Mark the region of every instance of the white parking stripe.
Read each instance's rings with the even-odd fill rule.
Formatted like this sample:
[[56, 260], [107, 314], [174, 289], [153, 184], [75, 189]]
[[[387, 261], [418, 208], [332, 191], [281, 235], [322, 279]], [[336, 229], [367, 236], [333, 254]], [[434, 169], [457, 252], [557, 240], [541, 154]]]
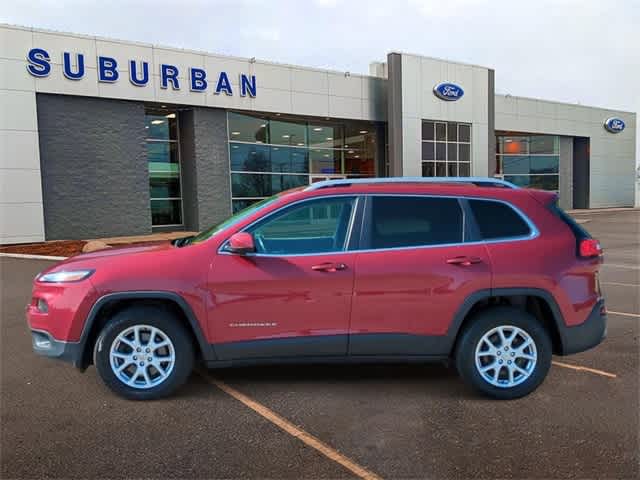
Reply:
[[611, 282], [601, 282], [601, 284], [606, 285], [622, 286], [629, 287], [635, 287], [640, 288], [640, 284], [627, 283]]
[[640, 314], [635, 313], [619, 312], [615, 311], [607, 310], [607, 313], [610, 314], [616, 315], [633, 317], [640, 318]]

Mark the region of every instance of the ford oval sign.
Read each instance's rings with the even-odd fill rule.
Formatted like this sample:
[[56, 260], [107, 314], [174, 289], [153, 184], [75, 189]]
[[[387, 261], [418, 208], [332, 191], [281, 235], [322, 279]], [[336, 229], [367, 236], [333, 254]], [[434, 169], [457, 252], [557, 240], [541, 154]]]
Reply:
[[625, 127], [625, 123], [622, 119], [615, 117], [611, 117], [604, 122], [604, 126], [606, 130], [612, 133], [619, 133], [623, 131]]
[[461, 87], [452, 83], [441, 83], [436, 85], [433, 90], [435, 95], [439, 98], [446, 101], [456, 101], [463, 97], [464, 91]]

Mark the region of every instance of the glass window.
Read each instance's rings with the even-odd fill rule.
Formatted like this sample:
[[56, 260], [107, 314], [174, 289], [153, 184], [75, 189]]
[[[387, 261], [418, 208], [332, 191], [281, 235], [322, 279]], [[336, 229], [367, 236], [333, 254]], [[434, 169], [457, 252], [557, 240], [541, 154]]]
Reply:
[[293, 122], [270, 120], [270, 143], [276, 145], [307, 146], [307, 129], [305, 123], [295, 123]]
[[451, 142], [455, 142], [457, 139], [457, 124], [455, 123], [448, 123], [447, 128], [447, 141]]
[[469, 204], [474, 216], [483, 239], [488, 240], [527, 236], [531, 233], [529, 226], [519, 214], [510, 206], [500, 202], [480, 200], [469, 200]]
[[471, 161], [470, 144], [466, 144], [460, 143], [459, 145], [458, 156], [458, 160], [462, 162], [467, 162]]
[[437, 163], [429, 165], [423, 164], [422, 172], [424, 176], [434, 176], [438, 177], [461, 176], [469, 172], [469, 166], [461, 167], [458, 162], [471, 162], [470, 125], [453, 122], [444, 123], [422, 120], [422, 162], [436, 161]]
[[469, 143], [471, 140], [471, 126], [467, 124], [459, 124], [458, 127], [458, 141], [461, 142], [465, 142]]
[[150, 139], [165, 140], [177, 139], [177, 119], [175, 113], [150, 113], [145, 116], [145, 130], [146, 138]]
[[372, 218], [370, 247], [374, 249], [458, 243], [462, 242], [463, 228], [463, 214], [457, 199], [413, 196], [399, 197], [373, 196], [372, 201]]
[[559, 187], [559, 137], [546, 135], [519, 136], [509, 135], [498, 135], [496, 142], [498, 147], [497, 162], [497, 175], [504, 175], [504, 178], [520, 186], [534, 188], [557, 191]]
[[463, 163], [461, 162], [457, 165], [459, 165], [459, 170], [458, 175], [461, 177], [467, 177], [471, 176], [471, 164], [469, 163]]
[[559, 154], [559, 137], [555, 136], [540, 135], [529, 137], [529, 144], [530, 154]]
[[423, 162], [422, 165], [422, 176], [425, 177], [431, 177], [435, 176], [435, 163], [433, 162]]
[[435, 158], [435, 142], [428, 141], [422, 143], [422, 160], [434, 160]]
[[258, 117], [229, 112], [228, 117], [229, 140], [235, 141], [269, 143], [268, 132], [268, 120]]
[[293, 188], [308, 185], [308, 175], [276, 174], [262, 174], [232, 173], [231, 177], [232, 181], [232, 197], [249, 197], [254, 199], [271, 196], [276, 193]]
[[178, 226], [182, 224], [181, 176], [178, 137], [178, 122], [176, 113], [162, 110], [148, 110], [145, 115], [146, 148], [149, 176], [149, 184], [151, 201], [152, 227], [163, 226]]
[[325, 148], [341, 148], [343, 144], [344, 130], [342, 126], [336, 126], [325, 124], [309, 124], [308, 131], [308, 142], [310, 147]]
[[181, 200], [177, 199], [175, 200], [171, 199], [152, 199], [151, 202], [152, 226], [180, 225], [182, 224], [181, 215]]
[[230, 163], [232, 171], [271, 172], [271, 166], [270, 147], [265, 145], [253, 144], [232, 143], [230, 146]]
[[423, 121], [422, 124], [422, 140], [433, 140], [435, 139], [434, 130], [434, 124], [433, 122]]
[[309, 151], [310, 166], [311, 173], [332, 174], [340, 174], [342, 171], [342, 152], [328, 149], [314, 149]]
[[255, 238], [257, 253], [286, 255], [291, 254], [305, 254], [338, 251], [345, 250], [348, 230], [355, 200], [355, 197], [333, 197], [335, 198], [320, 199], [306, 202], [286, 208], [256, 225], [249, 230]]

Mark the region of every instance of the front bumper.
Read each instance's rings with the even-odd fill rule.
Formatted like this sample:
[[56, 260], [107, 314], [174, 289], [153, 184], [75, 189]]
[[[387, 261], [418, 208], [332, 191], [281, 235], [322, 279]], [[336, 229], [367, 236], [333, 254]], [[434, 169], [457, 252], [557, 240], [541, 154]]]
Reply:
[[563, 355], [568, 355], [578, 353], [592, 348], [598, 345], [606, 338], [607, 332], [607, 318], [604, 299], [600, 299], [596, 304], [587, 318], [583, 323], [575, 326], [562, 328], [560, 333], [562, 338], [563, 348]]
[[65, 361], [71, 363], [76, 367], [82, 369], [82, 351], [80, 342], [66, 342], [57, 340], [46, 331], [31, 329], [32, 339], [32, 345], [33, 349], [36, 354]]

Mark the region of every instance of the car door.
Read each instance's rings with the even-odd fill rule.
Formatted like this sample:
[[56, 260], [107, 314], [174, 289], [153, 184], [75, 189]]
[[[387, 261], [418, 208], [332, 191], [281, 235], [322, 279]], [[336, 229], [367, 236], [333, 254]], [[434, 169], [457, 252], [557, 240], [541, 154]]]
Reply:
[[310, 199], [285, 207], [243, 230], [253, 235], [256, 246], [256, 254], [238, 255], [225, 251], [224, 245], [213, 263], [207, 287], [213, 300], [209, 315], [216, 354], [220, 359], [268, 358], [279, 357], [347, 355], [348, 330], [354, 275], [355, 254], [346, 250], [357, 209], [357, 196], [336, 196]]
[[443, 339], [457, 311], [471, 293], [491, 287], [491, 264], [486, 248], [482, 242], [464, 242], [470, 238], [469, 225], [462, 202], [451, 197], [408, 195], [371, 195], [366, 198], [362, 251], [358, 252], [350, 332], [350, 355], [441, 355], [447, 344]]

